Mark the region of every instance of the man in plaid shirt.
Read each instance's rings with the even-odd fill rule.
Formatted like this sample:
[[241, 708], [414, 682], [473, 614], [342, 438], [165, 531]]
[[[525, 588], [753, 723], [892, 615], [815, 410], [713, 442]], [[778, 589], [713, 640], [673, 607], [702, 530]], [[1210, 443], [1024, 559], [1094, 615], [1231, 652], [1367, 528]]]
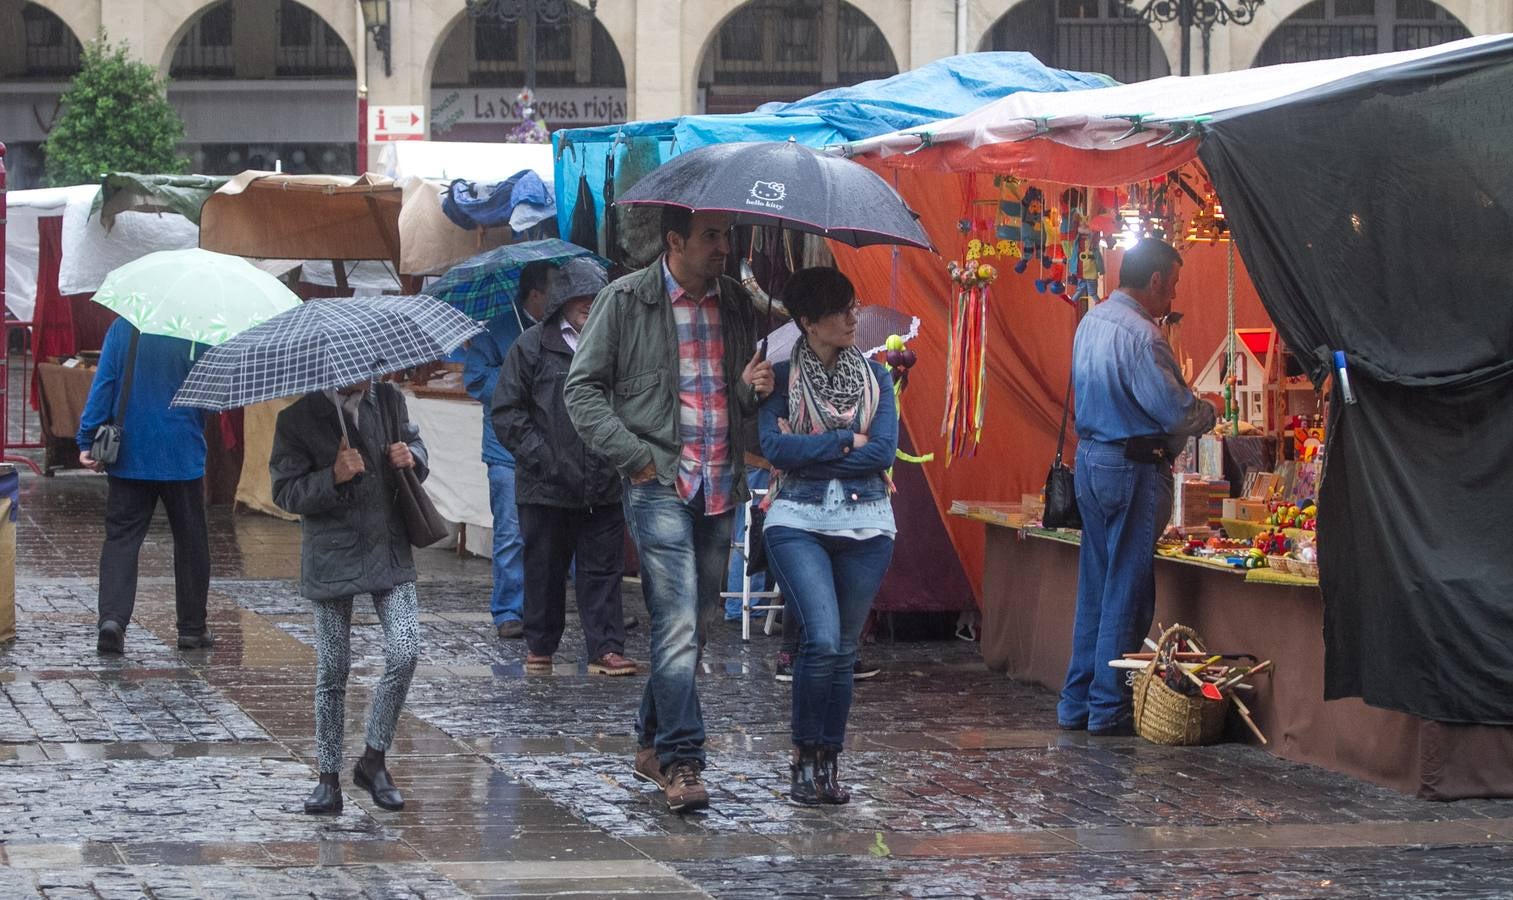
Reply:
[[733, 510], [748, 497], [743, 471], [745, 437], [760, 401], [773, 390], [772, 368], [756, 351], [758, 333], [751, 299], [736, 281], [722, 275], [729, 252], [730, 215], [665, 206], [662, 219], [664, 254], [651, 266], [613, 282], [596, 299], [564, 388], [569, 414], [586, 444], [611, 461], [626, 480], [626, 517], [640, 554], [645, 599], [652, 619], [651, 672], [637, 720], [640, 748], [633, 765], [636, 777], [659, 785], [675, 812], [708, 806], [708, 792], [702, 780], [705, 732], [694, 682], [704, 625], [719, 614], [719, 596], [728, 559]]

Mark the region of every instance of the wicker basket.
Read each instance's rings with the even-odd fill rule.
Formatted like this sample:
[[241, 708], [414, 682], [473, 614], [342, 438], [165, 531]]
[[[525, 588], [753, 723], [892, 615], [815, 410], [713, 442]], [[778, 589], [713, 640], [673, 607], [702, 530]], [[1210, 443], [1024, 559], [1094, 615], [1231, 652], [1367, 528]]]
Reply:
[[1268, 566], [1278, 573], [1287, 574], [1294, 574], [1293, 560], [1285, 555], [1267, 555]]
[[[1134, 725], [1136, 733], [1154, 743], [1170, 745], [1196, 745], [1213, 743], [1222, 735], [1230, 704], [1228, 695], [1219, 701], [1207, 700], [1200, 695], [1188, 696], [1170, 688], [1155, 673], [1157, 663], [1153, 660], [1146, 668], [1137, 674], [1134, 684]], [[1179, 636], [1196, 639], [1193, 629], [1174, 624], [1162, 634], [1158, 644], [1164, 649]]]

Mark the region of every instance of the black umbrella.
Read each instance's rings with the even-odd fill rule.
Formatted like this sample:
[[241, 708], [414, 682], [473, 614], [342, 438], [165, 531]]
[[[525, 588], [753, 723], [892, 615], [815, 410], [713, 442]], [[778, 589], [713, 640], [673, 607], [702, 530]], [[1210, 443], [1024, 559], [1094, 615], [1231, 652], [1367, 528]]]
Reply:
[[598, 246], [596, 210], [586, 173], [581, 175], [577, 187], [577, 195], [570, 222], [569, 241], [581, 247], [590, 248]]
[[651, 172], [616, 201], [619, 205], [653, 204], [681, 206], [697, 211], [721, 211], [731, 213], [736, 224], [771, 225], [824, 236], [853, 246], [900, 244], [931, 249], [929, 239], [897, 192], [881, 177], [857, 163], [791, 142], [745, 142], [709, 145], [678, 156]]

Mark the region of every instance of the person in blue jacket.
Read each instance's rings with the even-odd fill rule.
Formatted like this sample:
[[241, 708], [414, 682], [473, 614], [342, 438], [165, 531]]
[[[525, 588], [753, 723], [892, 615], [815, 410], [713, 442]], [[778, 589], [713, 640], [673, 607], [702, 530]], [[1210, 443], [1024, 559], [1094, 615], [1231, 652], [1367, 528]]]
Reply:
[[547, 262], [532, 262], [522, 269], [515, 308], [490, 320], [487, 331], [472, 340], [464, 358], [464, 388], [481, 403], [483, 420], [482, 437], [482, 459], [488, 470], [493, 529], [493, 586], [490, 609], [499, 638], [520, 638], [523, 634], [524, 592], [523, 540], [521, 536], [515, 493], [515, 460], [497, 438], [491, 418], [493, 398], [502, 364], [513, 342], [523, 331], [543, 318], [550, 290], [553, 267]]
[[866, 359], [855, 346], [859, 307], [851, 281], [834, 268], [809, 268], [796, 273], [786, 286], [784, 303], [803, 333], [788, 359], [774, 364], [774, 390], [760, 408], [759, 433], [763, 454], [778, 472], [764, 529], [769, 564], [785, 599], [785, 612], [794, 615], [802, 634], [793, 673], [791, 801], [800, 805], [846, 804], [850, 794], [840, 781], [838, 765], [852, 698], [853, 670], [862, 629], [891, 560], [896, 529], [891, 503], [890, 471], [898, 445], [897, 411], [887, 368]]
[[[206, 454], [203, 413], [199, 409], [170, 407], [170, 402], [192, 366], [196, 348], [190, 341], [143, 333], [137, 340], [134, 374], [124, 409], [118, 409], [130, 346], [137, 329], [124, 319], [117, 319], [108, 330], [76, 438], [82, 466], [108, 475], [104, 539], [100, 560], [97, 650], [103, 654], [120, 654], [135, 602], [138, 571], [138, 554], [159, 501], [163, 502], [173, 537], [177, 632], [179, 649], [209, 648], [215, 639], [205, 623], [210, 565], [203, 482]], [[91, 456], [95, 434], [100, 425], [113, 421], [122, 427], [121, 449], [117, 461], [106, 467]]]

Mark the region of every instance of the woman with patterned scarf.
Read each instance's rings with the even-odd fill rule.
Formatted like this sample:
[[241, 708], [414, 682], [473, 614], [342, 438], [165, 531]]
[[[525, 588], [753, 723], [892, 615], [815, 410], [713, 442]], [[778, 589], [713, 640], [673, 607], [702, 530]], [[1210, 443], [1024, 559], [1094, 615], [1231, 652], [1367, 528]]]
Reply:
[[808, 268], [793, 275], [786, 288], [784, 302], [803, 332], [788, 361], [774, 364], [775, 390], [760, 409], [760, 439], [764, 455], [777, 471], [764, 530], [769, 562], [785, 599], [785, 615], [795, 615], [802, 629], [792, 688], [793, 757], [790, 799], [799, 805], [846, 804], [850, 792], [840, 783], [838, 764], [852, 697], [853, 667], [862, 628], [890, 561], [895, 533], [889, 473], [897, 447], [897, 416], [890, 377], [885, 367], [867, 360], [855, 346], [858, 306], [851, 281], [834, 268]]

